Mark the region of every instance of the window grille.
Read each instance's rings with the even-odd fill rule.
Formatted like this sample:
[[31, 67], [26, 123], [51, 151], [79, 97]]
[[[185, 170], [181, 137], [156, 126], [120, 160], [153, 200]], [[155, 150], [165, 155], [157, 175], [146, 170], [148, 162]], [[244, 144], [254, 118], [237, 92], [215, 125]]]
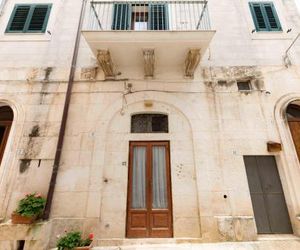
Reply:
[[168, 117], [167, 115], [159, 114], [136, 114], [138, 115], [133, 115], [131, 118], [131, 133], [168, 133]]

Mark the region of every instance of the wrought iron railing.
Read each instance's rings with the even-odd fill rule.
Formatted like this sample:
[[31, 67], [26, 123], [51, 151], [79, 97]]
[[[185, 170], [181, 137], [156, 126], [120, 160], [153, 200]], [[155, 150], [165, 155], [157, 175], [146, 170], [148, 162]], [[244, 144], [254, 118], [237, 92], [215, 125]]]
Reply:
[[163, 1], [143, 1], [91, 1], [89, 10], [86, 19], [85, 30], [103, 31], [116, 30], [134, 30], [138, 31], [145, 30], [169, 30], [174, 31], [187, 30], [207, 30], [211, 29], [208, 8], [208, 1], [199, 0], [193, 1], [186, 0], [184, 1], [171, 0]]

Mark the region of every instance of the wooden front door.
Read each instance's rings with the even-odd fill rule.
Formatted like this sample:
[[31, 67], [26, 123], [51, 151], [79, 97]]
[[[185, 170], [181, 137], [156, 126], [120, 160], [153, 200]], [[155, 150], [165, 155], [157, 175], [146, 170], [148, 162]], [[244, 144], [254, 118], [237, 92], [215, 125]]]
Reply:
[[244, 159], [252, 203], [257, 229], [259, 234], [291, 234], [293, 233], [288, 212], [282, 187], [276, 163], [274, 156], [244, 156]]
[[11, 123], [9, 120], [8, 122], [4, 121], [0, 121], [0, 165], [1, 163], [5, 148], [9, 133], [11, 125]]
[[169, 142], [130, 142], [129, 171], [128, 196], [127, 205], [127, 237], [131, 238], [156, 237], [173, 237], [172, 216], [171, 185], [169, 151]]
[[300, 159], [300, 121], [298, 120], [290, 120], [292, 121], [288, 121], [288, 122], [292, 136], [293, 140], [296, 150], [299, 161]]

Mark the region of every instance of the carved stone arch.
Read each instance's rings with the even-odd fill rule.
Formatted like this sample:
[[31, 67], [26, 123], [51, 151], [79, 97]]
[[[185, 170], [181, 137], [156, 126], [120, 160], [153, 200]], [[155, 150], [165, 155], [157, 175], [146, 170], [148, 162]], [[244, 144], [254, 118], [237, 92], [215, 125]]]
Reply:
[[[195, 160], [195, 149], [193, 131], [197, 126], [197, 113], [189, 103], [175, 96], [165, 93], [136, 93], [127, 97], [127, 105], [122, 107], [123, 102], [121, 98], [113, 102], [113, 104], [107, 108], [98, 122], [96, 134], [101, 134], [104, 139], [101, 146], [97, 145], [102, 151], [103, 166], [98, 168], [103, 179], [101, 191], [101, 211], [99, 211], [102, 225], [100, 225], [102, 237], [125, 237], [125, 232], [120, 229], [125, 229], [126, 209], [127, 181], [127, 165], [129, 145], [128, 142], [138, 140], [159, 140], [171, 142], [171, 166], [173, 173], [172, 177], [174, 182], [173, 188], [183, 188], [176, 174], [175, 168], [180, 166], [181, 162], [185, 178], [184, 187], [190, 186], [191, 193], [184, 195], [189, 197], [190, 207], [195, 209], [193, 211], [185, 210], [186, 214], [181, 215], [175, 214], [174, 237], [193, 237], [197, 238], [201, 236], [200, 227], [199, 196], [199, 184], [197, 181], [197, 164]], [[161, 134], [134, 134], [130, 133], [130, 121], [131, 115], [138, 113], [154, 113], [167, 114], [170, 119], [170, 133]], [[184, 198], [177, 190], [172, 193], [178, 195], [173, 197], [174, 206], [180, 206]], [[146, 100], [151, 100], [154, 105], [150, 108], [144, 105]], [[186, 146], [190, 155], [181, 155], [182, 150], [184, 151]], [[180, 230], [180, 224], [184, 224], [188, 229], [184, 231]], [[114, 193], [115, 203], [111, 201], [111, 193]], [[112, 215], [116, 220], [113, 226], [111, 223]], [[183, 125], [182, 133], [177, 133]], [[118, 204], [118, 210], [114, 209], [115, 204]], [[111, 226], [105, 228], [106, 223]], [[173, 211], [179, 211], [178, 208]]]
[[1, 165], [2, 159], [4, 154], [7, 142], [10, 132], [11, 127], [13, 122], [14, 116], [13, 110], [9, 106], [0, 103], [0, 167]]
[[7, 215], [7, 210], [11, 194], [12, 190], [13, 192], [14, 181], [18, 173], [15, 171], [15, 167], [18, 161], [18, 158], [16, 153], [21, 136], [25, 118], [25, 113], [23, 107], [17, 101], [12, 98], [2, 97], [0, 94], [0, 107], [7, 106], [12, 110], [13, 114], [13, 122], [12, 122], [8, 139], [6, 143], [5, 152], [3, 156], [1, 165], [0, 170], [0, 217], [5, 218]]
[[279, 170], [289, 211], [292, 225], [295, 234], [300, 236], [300, 221], [297, 217], [300, 213], [300, 196], [299, 192], [300, 174], [300, 166], [293, 140], [290, 130], [289, 126], [286, 112], [289, 105], [294, 102], [300, 99], [300, 93], [290, 93], [281, 97], [275, 104], [274, 111], [274, 115], [276, 124], [281, 142], [283, 147], [283, 151], [277, 156]]
[[191, 127], [192, 131], [197, 130], [197, 120], [201, 120], [199, 116], [197, 111], [186, 101], [171, 94], [165, 93], [150, 92], [146, 94], [141, 92], [137, 93], [134, 93], [127, 96], [126, 97], [127, 106], [126, 104], [124, 107], [122, 98], [119, 98], [106, 108], [105, 112], [102, 113], [98, 124], [103, 126], [96, 126], [100, 133], [105, 133], [107, 129], [112, 118], [117, 114], [121, 112], [126, 112], [126, 107], [131, 104], [139, 102], [143, 102], [147, 100], [151, 100], [155, 105], [155, 102], [163, 103], [167, 105], [172, 106], [185, 116]]

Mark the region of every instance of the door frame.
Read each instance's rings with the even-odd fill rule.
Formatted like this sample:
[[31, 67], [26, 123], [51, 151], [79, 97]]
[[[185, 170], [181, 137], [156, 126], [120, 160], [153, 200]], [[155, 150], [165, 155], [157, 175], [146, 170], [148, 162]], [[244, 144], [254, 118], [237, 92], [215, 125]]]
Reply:
[[[125, 237], [128, 238], [135, 238], [133, 237], [128, 237], [128, 218], [131, 199], [130, 198], [130, 194], [132, 190], [132, 185], [130, 185], [131, 178], [132, 174], [132, 160], [131, 162], [133, 152], [131, 149], [132, 144], [133, 145], [139, 145], [139, 144], [143, 145], [151, 143], [156, 143], [164, 145], [166, 145], [167, 149], [166, 162], [167, 179], [168, 205], [171, 215], [171, 236], [169, 237], [173, 238], [174, 236], [174, 231], [173, 210], [173, 206], [172, 187], [171, 164], [171, 158], [170, 141], [168, 140], [129, 140], [128, 147], [129, 145], [128, 152], [128, 170], [127, 183], [126, 214], [125, 233]], [[150, 180], [146, 178], [146, 183], [153, 179], [152, 178], [152, 174], [151, 168], [147, 168], [149, 169], [146, 169], [146, 176], [147, 176], [151, 176]], [[146, 197], [146, 204], [148, 203], [152, 204], [151, 197]], [[148, 215], [149, 225], [151, 225], [150, 216], [150, 212]], [[142, 237], [145, 238], [156, 238], [152, 236], [150, 237]], [[165, 237], [155, 237], [158, 238], [167, 238]], [[152, 165], [152, 158], [150, 162]], [[147, 155], [148, 153], [148, 148], [147, 150]], [[150, 175], [149, 174], [148, 172], [151, 172]], [[147, 186], [150, 184], [146, 184]]]
[[6, 127], [5, 128], [5, 129], [3, 137], [1, 142], [0, 143], [0, 166], [1, 164], [6, 147], [9, 135], [11, 128], [12, 122], [10, 121], [0, 121], [0, 126]]

